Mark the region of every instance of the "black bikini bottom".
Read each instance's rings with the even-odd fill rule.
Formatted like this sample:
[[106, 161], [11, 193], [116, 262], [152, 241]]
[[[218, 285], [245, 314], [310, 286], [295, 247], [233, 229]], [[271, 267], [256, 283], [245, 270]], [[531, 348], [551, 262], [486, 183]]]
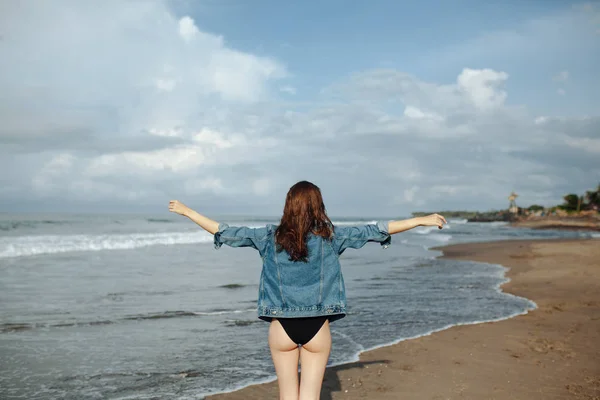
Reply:
[[303, 345], [309, 342], [313, 338], [323, 325], [328, 318], [328, 316], [321, 316], [317, 317], [287, 318], [277, 318], [292, 341], [299, 345]]

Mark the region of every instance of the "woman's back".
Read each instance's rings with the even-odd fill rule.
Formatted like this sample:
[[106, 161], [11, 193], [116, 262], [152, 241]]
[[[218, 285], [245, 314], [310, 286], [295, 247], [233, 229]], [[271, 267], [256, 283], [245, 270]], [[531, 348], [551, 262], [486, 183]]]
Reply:
[[[306, 242], [308, 250], [307, 261], [292, 261], [285, 250], [277, 251], [272, 246], [273, 251], [266, 253], [273, 259], [266, 258], [263, 263], [263, 282], [277, 282], [278, 296], [259, 296], [259, 307], [270, 307], [278, 305], [281, 307], [282, 316], [300, 316], [304, 317], [335, 314], [337, 319], [341, 318], [345, 312], [346, 298], [339, 260], [333, 249], [331, 240], [309, 233]], [[266, 291], [276, 285], [267, 285]], [[273, 240], [272, 245], [276, 244]]]
[[226, 224], [220, 224], [215, 236], [215, 247], [219, 248], [223, 243], [233, 247], [252, 247], [259, 251], [263, 262], [260, 280], [258, 302], [258, 317], [267, 321], [275, 317], [310, 317], [328, 315], [332, 321], [344, 317], [346, 313], [346, 292], [339, 257], [347, 248], [361, 248], [368, 242], [379, 242], [386, 247], [391, 241], [386, 222], [381, 221], [376, 224], [351, 227], [333, 227], [331, 237], [327, 238], [308, 232], [305, 238], [305, 245], [307, 250], [306, 261], [293, 261], [286, 250], [277, 245], [275, 236], [278, 226], [268, 225], [263, 228], [231, 227]]

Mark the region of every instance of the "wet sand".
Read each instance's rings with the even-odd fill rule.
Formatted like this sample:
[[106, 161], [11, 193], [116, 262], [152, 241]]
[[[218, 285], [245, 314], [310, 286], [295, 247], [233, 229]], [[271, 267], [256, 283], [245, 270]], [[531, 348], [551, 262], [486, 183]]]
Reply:
[[582, 231], [600, 231], [600, 217], [595, 216], [569, 217], [555, 217], [551, 216], [549, 217], [534, 217], [513, 222], [511, 226], [516, 227], [536, 229], [556, 229]]
[[[524, 315], [501, 321], [453, 327], [424, 337], [409, 340], [360, 354], [360, 362], [327, 368], [321, 399], [429, 399], [433, 400], [452, 399], [562, 399], [600, 400], [600, 239], [570, 240], [561, 239], [459, 244], [438, 248], [444, 252], [443, 258], [459, 259], [502, 264], [510, 269], [506, 275], [512, 280], [501, 287], [503, 291], [530, 299], [537, 303], [538, 308]], [[277, 381], [251, 386], [235, 392], [207, 397], [212, 400], [278, 399]]]

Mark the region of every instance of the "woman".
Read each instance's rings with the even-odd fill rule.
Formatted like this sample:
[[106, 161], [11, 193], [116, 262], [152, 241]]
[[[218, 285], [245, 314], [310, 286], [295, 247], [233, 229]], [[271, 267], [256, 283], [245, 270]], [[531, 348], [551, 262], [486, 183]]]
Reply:
[[[214, 236], [215, 249], [224, 244], [234, 247], [252, 247], [258, 251], [263, 261], [259, 287], [258, 306], [258, 318], [270, 322], [268, 341], [278, 380], [280, 399], [306, 400], [319, 398], [323, 378], [331, 347], [330, 323], [346, 315], [346, 299], [344, 282], [338, 257], [348, 248], [361, 248], [368, 242], [379, 242], [385, 249], [391, 242], [390, 235], [420, 226], [438, 226], [440, 230], [446, 221], [442, 215], [434, 214], [424, 217], [352, 227], [335, 227], [328, 218], [319, 188], [310, 182], [302, 181], [289, 188], [280, 225], [269, 225], [259, 228], [231, 227], [224, 223], [220, 224], [192, 210], [176, 200], [170, 201], [169, 210], [189, 218]], [[301, 379], [298, 383], [298, 361], [301, 365]]]

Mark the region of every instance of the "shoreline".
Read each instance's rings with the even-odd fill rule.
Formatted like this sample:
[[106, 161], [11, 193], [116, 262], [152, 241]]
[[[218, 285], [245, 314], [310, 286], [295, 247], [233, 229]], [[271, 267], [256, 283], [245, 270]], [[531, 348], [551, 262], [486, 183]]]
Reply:
[[551, 216], [546, 217], [532, 217], [520, 219], [511, 223], [510, 226], [522, 228], [541, 229], [550, 229], [594, 232], [600, 232], [600, 217], [584, 216], [561, 217]]
[[[528, 299], [534, 304], [533, 308], [514, 315], [492, 320], [455, 324], [421, 335], [401, 339], [363, 350], [358, 355], [358, 360], [327, 366], [321, 399], [354, 399], [367, 398], [395, 399], [405, 395], [409, 398], [469, 398], [512, 398], [520, 391], [512, 385], [500, 391], [498, 384], [487, 387], [480, 378], [469, 383], [468, 376], [475, 377], [482, 373], [478, 368], [464, 374], [466, 383], [456, 384], [456, 369], [464, 369], [462, 360], [449, 365], [451, 371], [443, 370], [427, 361], [429, 352], [435, 349], [444, 359], [465, 356], [460, 350], [444, 347], [448, 345], [456, 346], [461, 337], [469, 343], [486, 341], [477, 331], [486, 330], [507, 332], [510, 337], [512, 330], [509, 325], [520, 325], [554, 312], [565, 311], [564, 305], [552, 305], [549, 310], [545, 301], [536, 301], [537, 293], [522, 289], [523, 284], [518, 277], [533, 272], [540, 272], [528, 264], [540, 259], [534, 251], [544, 252], [561, 247], [566, 255], [575, 247], [584, 247], [591, 252], [586, 260], [599, 267], [597, 260], [600, 254], [594, 247], [598, 247], [599, 239], [537, 239], [455, 244], [429, 248], [444, 253], [437, 258], [482, 262], [503, 265], [505, 279], [496, 289], [508, 294]], [[524, 385], [537, 388], [539, 393], [523, 392], [523, 398], [566, 398], [597, 399], [600, 394], [600, 365], [592, 369], [582, 382], [563, 384], [562, 391], [553, 395], [536, 385], [527, 382], [517, 376], [513, 378]], [[277, 398], [277, 384], [275, 378], [271, 380], [208, 396], [206, 400], [225, 400]], [[540, 345], [533, 344], [534, 355], [547, 355], [562, 346], [560, 340], [550, 343], [543, 337]], [[596, 294], [588, 311], [599, 315], [593, 324], [597, 325], [595, 343], [600, 343], [600, 296]], [[497, 356], [510, 352], [508, 363], [512, 372], [522, 357], [522, 342], [517, 350], [502, 349]], [[482, 354], [480, 361], [496, 362], [494, 356]], [[528, 371], [530, 381], [542, 379], [535, 371]], [[436, 375], [438, 383], [433, 385], [427, 380]], [[593, 353], [600, 357], [599, 345], [595, 345]], [[600, 267], [591, 272], [600, 279]], [[594, 292], [600, 293], [600, 283], [595, 283]], [[526, 329], [528, 333], [537, 326], [538, 322]], [[480, 387], [476, 391], [468, 391], [472, 385]], [[547, 383], [555, 383], [558, 376], [553, 377]], [[551, 371], [546, 369], [542, 372], [547, 377]], [[526, 334], [522, 339], [528, 343]], [[586, 360], [588, 370], [590, 360]], [[537, 367], [543, 362], [538, 360]], [[495, 397], [489, 397], [493, 391]], [[538, 318], [531, 318], [535, 314]]]

